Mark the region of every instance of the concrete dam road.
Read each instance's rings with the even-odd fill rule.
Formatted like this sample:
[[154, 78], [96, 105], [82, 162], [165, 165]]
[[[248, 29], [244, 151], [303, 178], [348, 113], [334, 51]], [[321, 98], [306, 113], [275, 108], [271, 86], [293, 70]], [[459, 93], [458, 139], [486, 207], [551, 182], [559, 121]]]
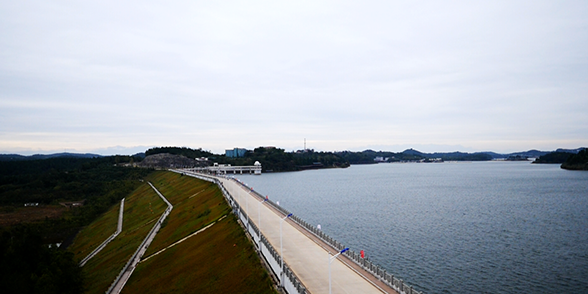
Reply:
[[[289, 220], [282, 222], [283, 256], [286, 263], [298, 277], [310, 293], [316, 294], [329, 293], [329, 259], [334, 252], [329, 252], [304, 234]], [[280, 222], [283, 216], [265, 204], [259, 204], [260, 200], [243, 187], [231, 180], [220, 178], [224, 186], [250, 217], [252, 222], [260, 229], [275, 249], [280, 250]], [[384, 291], [343, 263], [338, 258], [331, 263], [332, 293], [385, 293]]]

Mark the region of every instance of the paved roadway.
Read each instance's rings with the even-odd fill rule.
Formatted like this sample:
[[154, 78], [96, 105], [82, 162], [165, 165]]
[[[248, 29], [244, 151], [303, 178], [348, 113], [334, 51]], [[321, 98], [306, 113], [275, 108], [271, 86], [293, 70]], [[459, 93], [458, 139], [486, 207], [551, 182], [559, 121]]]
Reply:
[[[308, 232], [290, 220], [282, 222], [283, 253], [285, 261], [301, 281], [310, 293], [316, 294], [329, 293], [328, 264], [329, 257], [335, 251], [319, 240], [310, 237]], [[243, 187], [231, 180], [223, 178], [219, 178], [227, 190], [248, 214], [253, 222], [262, 232], [276, 250], [280, 252], [280, 221], [283, 215], [264, 203], [259, 205], [259, 198], [253, 195]], [[334, 260], [331, 264], [332, 288], [332, 293], [397, 293], [392, 289], [385, 285], [358, 267], [348, 266], [339, 259], [345, 257], [340, 255], [338, 259]], [[346, 264], [352, 264], [349, 260]], [[328, 249], [332, 251], [330, 255]]]

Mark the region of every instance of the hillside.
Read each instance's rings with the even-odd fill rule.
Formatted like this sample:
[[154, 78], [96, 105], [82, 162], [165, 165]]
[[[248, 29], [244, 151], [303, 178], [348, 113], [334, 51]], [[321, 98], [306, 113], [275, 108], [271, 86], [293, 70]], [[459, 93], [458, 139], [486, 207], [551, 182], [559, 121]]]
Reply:
[[10, 161], [33, 160], [37, 160], [53, 158], [67, 157], [68, 158], [98, 158], [103, 156], [97, 154], [85, 153], [84, 154], [78, 153], [57, 153], [53, 154], [38, 154], [27, 156], [16, 154], [0, 154], [0, 161]]
[[177, 154], [163, 153], [157, 153], [148, 155], [140, 162], [135, 165], [139, 167], [160, 169], [175, 168], [186, 168], [190, 167], [207, 166], [211, 163], [207, 160], [200, 161], [193, 158], [190, 158], [184, 155]]
[[285, 152], [284, 149], [272, 147], [259, 147], [251, 151], [247, 151], [243, 157], [237, 158], [231, 158], [223, 156], [217, 159], [219, 163], [226, 163], [234, 165], [253, 165], [257, 160], [262, 164], [263, 172], [273, 172], [296, 171], [311, 169], [332, 168], [344, 168], [349, 166], [349, 162], [342, 157], [332, 152], [316, 152], [313, 150], [309, 150], [294, 152]]
[[[121, 293], [276, 293], [271, 278], [262, 265], [250, 241], [245, 234], [218, 187], [214, 184], [172, 172], [158, 171], [149, 175], [146, 180], [151, 181], [173, 206], [172, 210], [130, 278]], [[83, 269], [87, 277], [86, 284], [89, 293], [103, 293], [123, 267], [164, 209], [163, 202], [148, 185], [145, 183], [126, 198], [122, 233], [85, 265]], [[84, 256], [113, 232], [118, 207], [114, 206], [111, 210], [81, 232], [71, 248], [78, 260]]]
[[316, 152], [312, 150], [293, 152], [285, 152], [284, 149], [272, 147], [259, 147], [252, 150], [248, 150], [243, 157], [228, 157], [224, 155], [217, 155], [198, 149], [194, 149], [174, 147], [162, 147], [160, 148], [152, 148], [146, 152], [147, 157], [138, 165], [158, 168], [165, 167], [167, 168], [172, 167], [211, 166], [214, 162], [222, 164], [230, 164], [234, 166], [249, 166], [258, 161], [262, 164], [263, 172], [273, 172], [296, 171], [311, 169], [329, 168], [338, 167], [349, 167], [349, 162], [337, 154], [330, 152]]
[[[434, 153], [424, 153], [414, 149], [408, 149], [404, 151], [396, 153], [387, 151], [381, 151], [367, 150], [360, 152], [345, 151], [335, 153], [341, 156], [352, 164], [371, 164], [379, 162], [426, 162], [443, 161], [479, 161], [492, 160], [492, 155], [481, 153], [449, 152], [445, 153], [438, 152]], [[374, 160], [379, 157], [379, 161]]]
[[536, 159], [533, 163], [539, 164], [543, 163], [548, 164], [561, 164], [565, 162], [570, 156], [574, 155], [573, 153], [563, 152], [552, 152], [547, 154], [543, 155]]
[[[42, 160], [0, 161], [0, 283], [3, 293], [83, 293], [82, 273], [72, 253], [62, 250], [81, 227], [87, 225], [139, 186], [141, 178], [150, 173], [150, 169], [126, 168], [116, 165], [125, 162], [130, 162], [132, 157], [115, 157], [89, 158], [57, 157]], [[24, 206], [31, 203], [36, 205]]]
[[573, 170], [588, 170], [588, 149], [583, 149], [583, 150], [569, 157], [561, 166], [562, 169]]

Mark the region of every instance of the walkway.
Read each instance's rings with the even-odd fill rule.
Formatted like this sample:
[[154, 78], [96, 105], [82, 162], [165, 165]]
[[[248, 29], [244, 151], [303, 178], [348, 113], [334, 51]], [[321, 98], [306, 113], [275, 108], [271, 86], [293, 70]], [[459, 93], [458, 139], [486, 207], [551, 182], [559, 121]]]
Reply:
[[[282, 224], [283, 254], [285, 262], [299, 278], [310, 293], [317, 294], [329, 293], [329, 275], [328, 260], [336, 251], [316, 238], [310, 238], [310, 233], [290, 220], [286, 220]], [[284, 216], [276, 210], [264, 204], [260, 204], [259, 198], [234, 181], [224, 178], [218, 178], [229, 192], [250, 217], [252, 222], [259, 228], [279, 254], [280, 246], [280, 222]], [[332, 293], [398, 293], [383, 283], [377, 283], [377, 279], [360, 268], [355, 268], [342, 262], [339, 258], [346, 258], [341, 255], [331, 263]]]
[[162, 223], [169, 214], [173, 208], [170, 202], [149, 182], [148, 183], [160, 197], [168, 206], [162, 215], [135, 252], [121, 271], [106, 293], [120, 293], [128, 280], [132, 274], [136, 266], [139, 262], [142, 257], [153, 240], [160, 228]]
[[124, 205], [124, 199], [125, 201], [124, 197], [121, 201], [118, 220], [117, 229], [114, 233], [95, 249], [87, 256], [80, 262], [79, 266], [82, 267], [93, 257], [99, 252], [110, 242], [117, 236], [119, 235], [122, 230], [123, 217]]

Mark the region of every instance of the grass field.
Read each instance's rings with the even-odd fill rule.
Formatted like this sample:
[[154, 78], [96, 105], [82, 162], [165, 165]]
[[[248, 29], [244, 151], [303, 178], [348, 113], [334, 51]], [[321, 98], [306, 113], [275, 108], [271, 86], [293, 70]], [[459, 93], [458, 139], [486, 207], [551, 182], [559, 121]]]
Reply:
[[[90, 260], [83, 268], [86, 278], [88, 293], [104, 293], [153, 226], [155, 221], [159, 218], [167, 206], [151, 188], [146, 182], [125, 199], [125, 203], [122, 232], [99, 253]], [[73, 252], [78, 259], [82, 259], [116, 230], [119, 205], [115, 205], [106, 213], [93, 223], [80, 232], [69, 249]]]

